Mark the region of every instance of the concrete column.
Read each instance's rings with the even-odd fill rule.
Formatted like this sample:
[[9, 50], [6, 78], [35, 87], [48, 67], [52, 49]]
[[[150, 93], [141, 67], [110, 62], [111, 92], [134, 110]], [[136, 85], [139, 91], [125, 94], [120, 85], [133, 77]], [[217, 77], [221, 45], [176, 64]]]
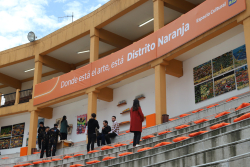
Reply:
[[[249, 76], [250, 72], [250, 17], [249, 17], [243, 21], [244, 30], [245, 40], [246, 50], [247, 60], [248, 70], [249, 80], [250, 78], [250, 74]], [[249, 82], [250, 84], [250, 79]]]
[[36, 111], [31, 111], [30, 114], [30, 121], [29, 132], [28, 147], [28, 155], [31, 155], [31, 150], [32, 148], [36, 148], [36, 142], [37, 132], [38, 116], [38, 112]]
[[90, 118], [92, 113], [97, 113], [97, 95], [99, 95], [95, 92], [91, 92], [89, 93], [88, 94], [88, 108], [87, 119], [88, 119]]
[[42, 55], [41, 57], [38, 53], [36, 56], [35, 54], [35, 68], [34, 73], [33, 88], [33, 93], [32, 95], [34, 96], [35, 85], [39, 83], [41, 83], [42, 73], [42, 64], [43, 66], [42, 59]]
[[154, 17], [154, 31], [156, 31], [163, 27], [164, 25], [164, 4], [163, 0], [153, 0]]
[[95, 61], [99, 59], [99, 30], [95, 28], [92, 28], [90, 31], [90, 63]]
[[16, 89], [16, 96], [15, 101], [15, 105], [19, 104], [20, 96], [20, 89]]
[[166, 104], [166, 81], [165, 66], [163, 65], [158, 65], [156, 66], [155, 67], [155, 106], [156, 120], [156, 124], [158, 125], [162, 123], [162, 115], [167, 113]]
[[2, 93], [0, 93], [0, 106], [1, 108], [2, 97]]

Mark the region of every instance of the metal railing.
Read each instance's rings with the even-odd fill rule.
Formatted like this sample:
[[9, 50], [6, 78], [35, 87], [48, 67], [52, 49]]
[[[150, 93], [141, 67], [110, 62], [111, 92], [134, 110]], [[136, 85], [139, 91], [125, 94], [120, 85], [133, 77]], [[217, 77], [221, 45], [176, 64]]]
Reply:
[[12, 92], [14, 93], [7, 94], [3, 94], [1, 97], [2, 101], [4, 98], [4, 101], [3, 106], [1, 103], [1, 107], [11, 106], [15, 104], [16, 94], [16, 92]]
[[27, 89], [25, 90], [19, 91], [20, 95], [19, 104], [22, 103], [30, 102], [29, 101], [31, 98], [32, 100], [32, 90], [34, 89]]

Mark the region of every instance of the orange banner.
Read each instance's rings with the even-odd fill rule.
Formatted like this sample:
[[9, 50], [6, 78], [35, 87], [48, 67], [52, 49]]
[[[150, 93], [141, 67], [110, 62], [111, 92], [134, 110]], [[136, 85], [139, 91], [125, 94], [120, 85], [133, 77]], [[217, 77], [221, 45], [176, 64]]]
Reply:
[[157, 31], [158, 42], [157, 49], [157, 57], [160, 57], [182, 45], [202, 34], [207, 31], [229, 19], [238, 14], [246, 9], [246, 5], [245, 0], [208, 0], [206, 1], [174, 21]]
[[210, 0], [204, 2], [195, 8], [156, 32], [123, 49], [83, 67], [58, 77], [36, 85], [35, 87], [34, 100], [34, 106], [56, 98], [81, 90], [97, 84], [107, 80], [142, 65], [155, 59], [158, 57], [162, 56], [193, 39], [212, 28], [233, 17], [246, 9], [246, 5], [245, 0]]

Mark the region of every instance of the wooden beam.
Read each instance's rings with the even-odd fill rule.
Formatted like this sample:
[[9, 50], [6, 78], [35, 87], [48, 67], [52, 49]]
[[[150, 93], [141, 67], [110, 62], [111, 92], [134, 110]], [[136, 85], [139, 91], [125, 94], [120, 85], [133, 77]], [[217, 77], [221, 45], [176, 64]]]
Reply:
[[[42, 74], [42, 77], [44, 77], [52, 75], [60, 72], [60, 71], [55, 70], [53, 71], [52, 71]], [[32, 77], [25, 79], [21, 80], [22, 83], [30, 81], [32, 81], [34, 77]], [[0, 87], [1, 87], [1, 86], [0, 85]]]
[[41, 117], [48, 119], [52, 119], [53, 115], [53, 108], [49, 107], [45, 107], [47, 108], [44, 108], [40, 110], [39, 109], [38, 116]]
[[164, 1], [160, 0], [153, 0], [154, 17], [154, 31], [156, 31], [163, 27], [164, 25]]
[[71, 71], [71, 70], [75, 70], [73, 69], [72, 68], [71, 64], [69, 64], [67, 63], [52, 57], [45, 55], [44, 54], [42, 62], [44, 63], [42, 64], [46, 66], [62, 72], [67, 73]]
[[172, 9], [181, 13], [186, 13], [192, 9], [196, 7], [197, 6], [187, 1], [183, 0], [163, 0], [164, 2], [165, 7]]
[[[99, 54], [99, 59], [108, 55], [112, 54], [112, 53], [117, 51], [120, 49], [116, 48], [114, 49], [113, 49], [109, 51], [105, 52], [101, 54]], [[76, 67], [82, 65], [86, 64], [90, 62], [90, 59], [87, 59], [85, 60], [75, 64]]]
[[118, 48], [123, 48], [133, 43], [131, 40], [125, 38], [113, 33], [103, 29], [100, 29], [99, 31], [99, 35], [100, 41], [101, 41], [110, 45], [114, 46]]
[[113, 100], [113, 89], [107, 87], [102, 89], [101, 89], [99, 94], [98, 92], [97, 98], [104, 101], [108, 102], [112, 102]]
[[16, 89], [21, 89], [21, 81], [14, 78], [1, 73], [0, 74], [0, 83], [4, 84], [4, 85], [12, 87]]
[[9, 86], [4, 85], [0, 85], [0, 89], [7, 87]]
[[178, 60], [172, 59], [174, 60], [169, 61], [169, 65], [166, 66], [165, 70], [166, 74], [171, 75], [177, 77], [178, 77], [178, 78], [183, 76], [183, 62]]

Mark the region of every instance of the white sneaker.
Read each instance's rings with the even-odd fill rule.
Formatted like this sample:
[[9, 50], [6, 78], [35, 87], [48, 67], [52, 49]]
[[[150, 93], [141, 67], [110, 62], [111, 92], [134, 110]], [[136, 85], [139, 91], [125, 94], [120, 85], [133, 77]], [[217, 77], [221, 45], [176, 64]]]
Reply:
[[139, 147], [140, 145], [137, 144], [135, 147]]

